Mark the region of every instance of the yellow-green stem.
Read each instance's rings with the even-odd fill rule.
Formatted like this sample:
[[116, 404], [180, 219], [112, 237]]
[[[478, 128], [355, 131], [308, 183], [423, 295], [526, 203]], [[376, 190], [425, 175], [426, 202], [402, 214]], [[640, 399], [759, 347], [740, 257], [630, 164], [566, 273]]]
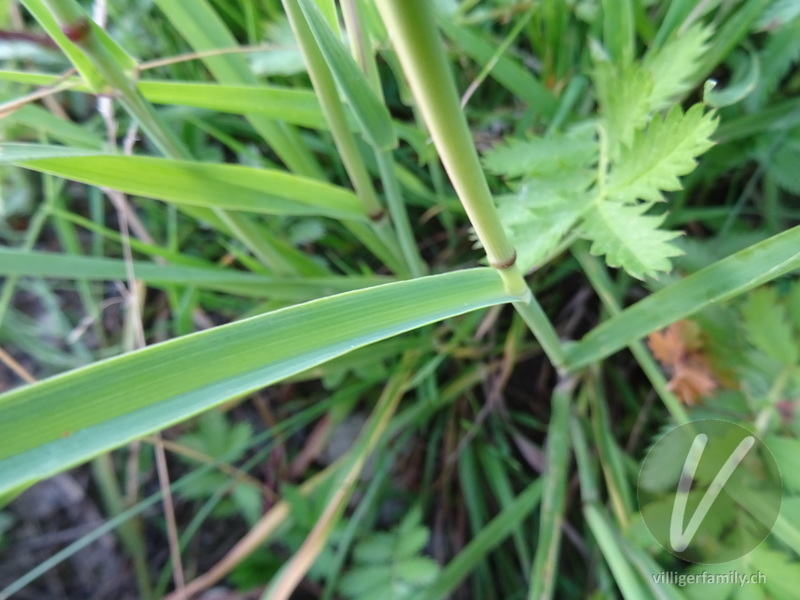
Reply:
[[515, 259], [515, 252], [506, 235], [501, 223], [474, 147], [473, 140], [460, 104], [452, 74], [446, 60], [435, 25], [435, 20], [428, 0], [377, 0], [378, 6], [400, 60], [402, 67], [418, 106], [443, 163], [479, 239], [485, 248], [490, 264], [501, 267], [512, 265]]
[[514, 305], [537, 338], [543, 349], [558, 369], [564, 364], [563, 348], [554, 329], [528, 287], [516, 263], [516, 253], [505, 233], [480, 163], [465, 116], [462, 110], [454, 81], [435, 24], [435, 19], [428, 0], [375, 0], [388, 31], [419, 110], [427, 126], [444, 166], [474, 229], [486, 252], [489, 263], [498, 270], [504, 281], [507, 291], [520, 299]]

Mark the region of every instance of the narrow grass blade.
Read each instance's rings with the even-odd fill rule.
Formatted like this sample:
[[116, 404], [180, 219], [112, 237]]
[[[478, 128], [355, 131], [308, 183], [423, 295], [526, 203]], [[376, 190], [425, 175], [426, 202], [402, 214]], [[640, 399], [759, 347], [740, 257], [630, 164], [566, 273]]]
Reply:
[[83, 126], [61, 118], [53, 113], [37, 105], [31, 104], [23, 107], [5, 118], [5, 124], [17, 123], [28, 127], [47, 136], [47, 139], [83, 148], [88, 148], [102, 151], [105, 146], [105, 140], [89, 126]]
[[[5, 144], [0, 147], [0, 163], [8, 163], [92, 185], [114, 189], [130, 194], [162, 200], [177, 204], [272, 214], [326, 216], [336, 218], [366, 220], [365, 210], [358, 199], [350, 190], [280, 171], [252, 168], [237, 165], [204, 163], [135, 156], [100, 155], [82, 150], [23, 144]], [[42, 159], [49, 153], [55, 157]]]
[[173, 340], [82, 368], [8, 393], [0, 397], [0, 494], [9, 492], [85, 461], [93, 456], [190, 417], [224, 401], [255, 390], [373, 342], [459, 314], [513, 300], [504, 290], [501, 278], [490, 269], [475, 269], [374, 287], [317, 300]]
[[89, 58], [74, 44], [70, 40], [62, 30], [54, 16], [42, 0], [23, 0], [22, 3], [65, 54], [92, 91], [101, 90], [104, 82], [101, 76]]
[[558, 557], [560, 549], [566, 497], [566, 489], [570, 456], [570, 442], [569, 429], [571, 394], [576, 381], [567, 379], [557, 385], [553, 395], [551, 420], [548, 430], [546, 454], [547, 466], [540, 518], [539, 536], [530, 581], [528, 600], [544, 600], [554, 597], [555, 582], [558, 572]]
[[[290, 301], [303, 301], [389, 282], [386, 278], [372, 277], [277, 278], [220, 268], [177, 265], [158, 265], [135, 260], [131, 266], [136, 278], [156, 287], [171, 287], [175, 285], [183, 285], [248, 297], [265, 298]], [[0, 276], [20, 276], [97, 281], [110, 280], [125, 280], [127, 276], [125, 261], [118, 259], [75, 256], [56, 253], [34, 252], [0, 248]]]
[[724, 301], [790, 272], [800, 267], [800, 225], [728, 257], [642, 300], [596, 328], [577, 343], [567, 348], [567, 368], [575, 369], [604, 358], [652, 332], [702, 309], [712, 303]]
[[[491, 76], [510, 91], [518, 98], [526, 103], [535, 114], [540, 115], [548, 119], [552, 117], [560, 105], [553, 95], [531, 72], [509, 56], [501, 56], [492, 70]], [[450, 39], [471, 58], [481, 65], [485, 65], [492, 59], [497, 47], [495, 43], [480, 36], [469, 29], [458, 25], [448, 18], [440, 18], [438, 23], [445, 35]]]
[[[219, 16], [205, 0], [194, 0], [190, 3], [180, 0], [156, 0], [155, 3], [196, 52], [235, 47], [239, 44]], [[310, 150], [304, 145], [296, 131], [284, 123], [273, 121], [264, 115], [251, 114], [246, 117], [256, 131], [261, 135], [290, 169], [298, 174], [325, 179], [324, 174]], [[208, 56], [201, 59], [220, 83], [235, 85], [254, 85], [261, 83], [250, 68], [246, 58], [237, 52], [213, 56]]]
[[591, 530], [599, 545], [605, 559], [611, 570], [624, 598], [637, 599], [649, 598], [632, 568], [627, 558], [622, 551], [617, 539], [617, 535], [607, 517], [601, 510], [595, 502], [584, 507], [584, 515]]
[[280, 119], [288, 123], [315, 129], [326, 129], [327, 125], [318, 100], [313, 91], [272, 86], [225, 85], [202, 83], [192, 83], [157, 81], [141, 81], [138, 85], [138, 89], [151, 103], [187, 106], [237, 114], [261, 115], [274, 119]]

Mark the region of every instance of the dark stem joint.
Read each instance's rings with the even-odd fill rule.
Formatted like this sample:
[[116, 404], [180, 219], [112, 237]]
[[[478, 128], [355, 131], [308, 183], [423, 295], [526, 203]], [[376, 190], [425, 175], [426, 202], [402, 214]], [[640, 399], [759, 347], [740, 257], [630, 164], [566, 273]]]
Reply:
[[370, 214], [368, 218], [373, 222], [379, 222], [385, 218], [386, 212], [383, 210], [378, 210], [378, 211]]
[[496, 269], [503, 270], [513, 267], [515, 265], [517, 257], [515, 250], [511, 257], [504, 261], [497, 263], [489, 263], [491, 267]]
[[90, 23], [88, 19], [82, 19], [81, 21], [63, 27], [62, 31], [69, 40], [76, 44], [80, 45], [81, 42], [85, 40], [90, 30]]

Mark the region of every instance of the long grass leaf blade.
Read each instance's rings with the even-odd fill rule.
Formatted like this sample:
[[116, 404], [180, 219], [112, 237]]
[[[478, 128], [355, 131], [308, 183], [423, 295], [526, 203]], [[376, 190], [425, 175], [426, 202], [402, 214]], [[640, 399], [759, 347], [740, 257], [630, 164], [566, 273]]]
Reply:
[[700, 310], [712, 303], [724, 301], [790, 272], [800, 267], [800, 225], [779, 234], [719, 261], [668, 287], [645, 298], [594, 329], [579, 342], [567, 348], [567, 368], [575, 369], [606, 357], [651, 333]]
[[0, 494], [13, 491], [82, 462], [98, 454], [188, 418], [225, 401], [250, 392], [377, 341], [466, 312], [515, 300], [504, 291], [502, 280], [492, 269], [480, 268], [384, 285], [324, 298], [169, 341], [60, 375], [0, 396]]
[[102, 155], [88, 151], [56, 146], [41, 146], [25, 144], [5, 144], [0, 147], [0, 163], [12, 164], [96, 186], [114, 189], [130, 194], [157, 199], [179, 204], [271, 214], [324, 216], [346, 219], [366, 220], [365, 210], [353, 192], [333, 185], [275, 170], [253, 168], [237, 165], [204, 163], [137, 156]]
[[[294, 301], [302, 301], [389, 282], [385, 277], [342, 277], [298, 278], [264, 276], [230, 269], [180, 265], [159, 265], [135, 260], [130, 266], [136, 278], [156, 287], [171, 287], [175, 285], [183, 285], [249, 297]], [[0, 248], [0, 276], [19, 276], [96, 281], [111, 280], [125, 280], [127, 276], [126, 263], [120, 259], [88, 257]]]

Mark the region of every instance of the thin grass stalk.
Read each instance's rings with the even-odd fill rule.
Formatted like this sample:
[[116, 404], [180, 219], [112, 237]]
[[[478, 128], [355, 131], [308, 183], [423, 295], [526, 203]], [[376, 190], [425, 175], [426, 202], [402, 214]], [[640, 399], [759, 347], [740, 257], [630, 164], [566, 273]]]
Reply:
[[369, 36], [365, 28], [365, 23], [363, 9], [359, 0], [341, 0], [342, 14], [352, 54], [362, 71], [366, 76], [373, 90], [382, 97], [382, 89], [376, 61], [370, 45]]
[[[377, 0], [377, 4], [388, 30], [417, 104], [448, 174], [479, 238], [485, 249], [491, 265], [506, 271], [513, 271], [515, 252], [506, 235], [494, 204], [475, 149], [471, 135], [456, 92], [455, 84], [434, 25], [435, 19], [428, 2], [424, 0]], [[528, 287], [521, 281], [517, 281], [514, 293], [522, 295]]]
[[483, 527], [461, 551], [442, 570], [439, 575], [415, 600], [439, 600], [451, 597], [452, 593], [487, 555], [493, 550], [515, 530], [520, 528], [527, 517], [539, 504], [542, 494], [542, 479], [537, 479], [525, 489], [495, 517]]
[[435, 27], [435, 19], [429, 2], [425, 0], [377, 0], [377, 5], [388, 30], [417, 104], [448, 174], [475, 231], [486, 252], [489, 264], [498, 270], [504, 280], [507, 291], [520, 299], [514, 304], [552, 362], [559, 368], [564, 364], [564, 353], [555, 331], [533, 295], [516, 263], [516, 253], [506, 235], [495, 206], [472, 139], [441, 42]]
[[333, 77], [296, 0], [282, 0], [285, 12], [301, 51], [308, 73], [345, 168], [361, 201], [371, 219], [378, 220], [382, 217], [383, 209], [379, 201], [367, 169], [358, 150], [354, 137], [347, 122], [344, 108]]
[[[403, 255], [413, 277], [422, 276], [427, 270], [416, 243], [395, 172], [391, 152], [376, 149], [375, 153], [381, 179], [392, 219], [397, 231]], [[380, 99], [384, 99], [383, 92], [374, 55], [371, 50], [369, 36], [364, 25], [363, 10], [358, 0], [343, 0], [342, 5], [342, 12], [353, 56], [360, 69], [365, 76], [371, 88]]]
[[[142, 536], [140, 519], [134, 518], [121, 522], [118, 528], [118, 536], [132, 559], [138, 591], [143, 600], [149, 600], [153, 595], [143, 536]], [[92, 461], [92, 469], [93, 477], [99, 489], [104, 506], [111, 517], [117, 517], [125, 512], [126, 508], [116, 475], [111, 454], [107, 453], [98, 457]]]
[[390, 212], [398, 237], [403, 256], [413, 278], [424, 276], [426, 270], [418, 249], [401, 191], [394, 170], [394, 163], [392, 159], [391, 151], [381, 150], [376, 148], [375, 153]]
[[561, 543], [566, 501], [566, 491], [570, 458], [570, 449], [569, 426], [571, 397], [576, 381], [572, 378], [560, 381], [553, 393], [552, 414], [548, 429], [546, 453], [547, 467], [540, 516], [539, 534], [535, 556], [531, 571], [528, 600], [545, 600], [553, 597], [555, 588], [555, 580], [558, 574], [558, 559]]
[[[637, 342], [627, 345], [668, 411], [677, 424], [685, 424], [689, 422], [689, 416], [685, 409], [678, 399], [668, 388], [668, 384], [661, 371], [650, 354], [641, 342]], [[613, 292], [613, 286], [606, 271], [595, 257], [591, 256], [585, 244], [573, 245], [572, 255], [577, 259], [604, 306], [611, 316], [616, 316], [622, 311]]]
[[[392, 255], [392, 259], [401, 254], [395, 233], [389, 226], [384, 216], [384, 210], [376, 193], [369, 173], [357, 146], [355, 138], [350, 129], [342, 101], [334, 79], [299, 6], [295, 0], [282, 0], [286, 14], [302, 53], [307, 70], [342, 161], [355, 190], [372, 222], [372, 228], [386, 248], [377, 252], [373, 250], [379, 257], [384, 258], [387, 252]], [[417, 276], [413, 264], [406, 260], [406, 265], [413, 276]], [[364, 243], [371, 238], [351, 229]], [[397, 270], [395, 260], [387, 261], [393, 270]]]
[[592, 463], [588, 444], [581, 421], [574, 414], [570, 421], [570, 431], [579, 477], [584, 517], [615, 579], [625, 598], [647, 598], [639, 581], [626, 558], [613, 529], [600, 503], [600, 496], [596, 471]]

